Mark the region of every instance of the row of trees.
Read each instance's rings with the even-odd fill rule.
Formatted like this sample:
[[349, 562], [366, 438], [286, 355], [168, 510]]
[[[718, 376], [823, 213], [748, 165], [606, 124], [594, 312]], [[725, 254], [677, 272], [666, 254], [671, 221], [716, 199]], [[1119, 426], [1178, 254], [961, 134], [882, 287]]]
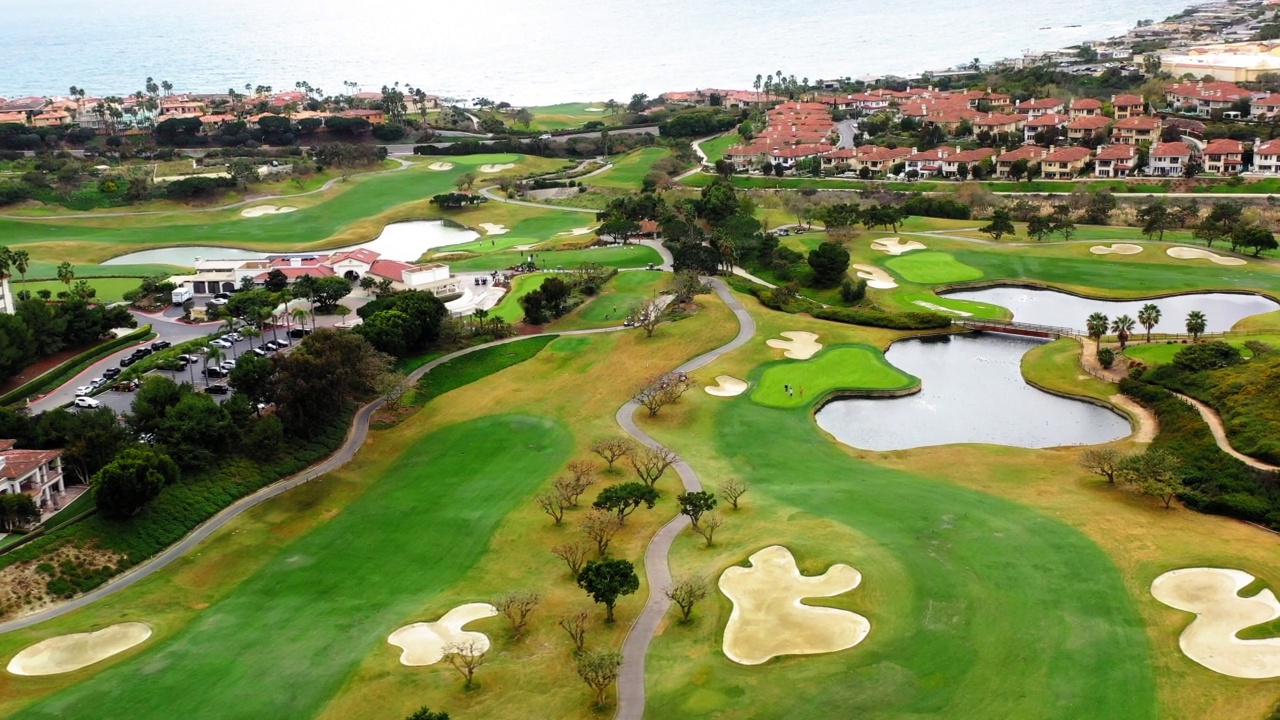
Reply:
[[[1137, 324], [1146, 329], [1146, 342], [1151, 343], [1151, 331], [1162, 319], [1161, 309], [1155, 304], [1147, 302], [1138, 312], [1136, 321], [1127, 314], [1122, 314], [1111, 321], [1105, 313], [1093, 312], [1086, 320], [1086, 332], [1100, 348], [1100, 339], [1109, 333], [1116, 335], [1123, 352]], [[1207, 325], [1207, 317], [1200, 311], [1190, 311], [1186, 318], [1185, 325], [1187, 332], [1195, 342], [1205, 332]]]

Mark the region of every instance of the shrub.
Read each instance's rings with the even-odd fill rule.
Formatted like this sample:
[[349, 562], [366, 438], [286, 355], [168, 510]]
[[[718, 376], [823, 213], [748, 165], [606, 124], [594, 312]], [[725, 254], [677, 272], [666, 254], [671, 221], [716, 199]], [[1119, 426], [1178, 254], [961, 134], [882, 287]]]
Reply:
[[903, 330], [945, 329], [951, 326], [951, 319], [945, 315], [929, 312], [914, 312], [892, 313], [877, 309], [843, 308], [823, 308], [812, 314], [819, 318], [849, 324]]
[[1239, 364], [1244, 361], [1239, 349], [1223, 341], [1215, 341], [1191, 345], [1179, 351], [1175, 356], [1173, 361], [1176, 366], [1184, 370], [1193, 372], [1198, 371], [1224, 368]]
[[1102, 348], [1097, 351], [1096, 356], [1099, 363], [1104, 369], [1109, 369], [1114, 365], [1115, 357], [1115, 352], [1109, 348]]

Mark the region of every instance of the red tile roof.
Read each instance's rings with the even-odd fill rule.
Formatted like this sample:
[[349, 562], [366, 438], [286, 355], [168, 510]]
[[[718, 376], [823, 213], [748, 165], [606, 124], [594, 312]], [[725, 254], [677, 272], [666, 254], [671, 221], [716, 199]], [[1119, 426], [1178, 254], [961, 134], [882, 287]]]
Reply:
[[371, 274], [390, 279], [397, 282], [403, 282], [403, 273], [408, 270], [413, 270], [414, 266], [398, 261], [384, 259], [380, 259], [373, 263], [369, 271]]
[[1244, 147], [1242, 142], [1230, 139], [1220, 138], [1209, 142], [1204, 149], [1203, 153], [1207, 155], [1216, 155], [1239, 154], [1243, 153]]
[[1146, 116], [1133, 116], [1116, 121], [1114, 128], [1119, 129], [1148, 130], [1154, 130], [1160, 127], [1160, 122], [1157, 118]]
[[358, 249], [335, 253], [328, 258], [327, 263], [331, 265], [347, 259], [351, 259], [366, 264], [371, 264], [380, 258], [380, 254], [367, 248], [356, 248]]
[[1280, 138], [1266, 141], [1257, 146], [1254, 151], [1255, 156], [1264, 155], [1280, 155]]
[[1082, 116], [1075, 119], [1068, 123], [1068, 129], [1079, 130], [1095, 130], [1107, 127], [1113, 120], [1105, 116], [1096, 115], [1090, 116]]
[[1064, 105], [1064, 101], [1054, 98], [1042, 98], [1040, 99], [1032, 99], [1018, 103], [1014, 106], [1020, 110], [1050, 110]]
[[946, 161], [950, 163], [974, 163], [995, 155], [995, 150], [991, 148], [980, 148], [974, 150], [962, 151], [948, 157]]
[[1131, 94], [1122, 94], [1113, 96], [1112, 101], [1113, 107], [1126, 107], [1145, 106], [1145, 101], [1143, 97]]
[[1184, 157], [1188, 157], [1192, 155], [1192, 150], [1185, 142], [1172, 142], [1170, 143], [1159, 143], [1151, 150], [1150, 157], [1172, 157], [1177, 156]]
[[1049, 152], [1043, 159], [1044, 162], [1078, 162], [1087, 159], [1092, 155], [1092, 151], [1088, 148], [1082, 147], [1060, 147]]
[[1100, 150], [1097, 156], [1096, 160], [1109, 160], [1114, 161], [1135, 159], [1137, 154], [1137, 146], [1128, 144], [1112, 144]]
[[1212, 101], [1231, 102], [1252, 97], [1249, 91], [1229, 82], [1198, 82], [1176, 83], [1165, 88], [1166, 93], [1179, 98], [1208, 100]]
[[977, 127], [995, 127], [1027, 121], [1027, 116], [1023, 114], [993, 114], [975, 118], [971, 123]]
[[1102, 102], [1096, 99], [1090, 98], [1080, 98], [1073, 101], [1071, 105], [1071, 110], [1100, 110], [1102, 107]]
[[1070, 121], [1069, 116], [1055, 113], [1047, 113], [1038, 117], [1030, 119], [1026, 122], [1026, 127], [1054, 127], [1067, 125]]
[[996, 157], [997, 162], [1015, 162], [1019, 160], [1039, 160], [1043, 158], [1048, 151], [1046, 148], [1034, 145], [1027, 145], [1004, 153]]
[[0, 469], [0, 478], [13, 479], [21, 478], [33, 470], [43, 465], [51, 462], [61, 454], [60, 450], [11, 450], [0, 451], [0, 457], [6, 461]]

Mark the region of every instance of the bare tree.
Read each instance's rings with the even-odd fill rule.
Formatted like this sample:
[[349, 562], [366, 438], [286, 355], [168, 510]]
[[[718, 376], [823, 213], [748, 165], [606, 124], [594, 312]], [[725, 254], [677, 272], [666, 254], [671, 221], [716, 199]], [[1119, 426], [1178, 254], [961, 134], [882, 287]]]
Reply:
[[596, 466], [588, 461], [572, 461], [567, 466], [571, 474], [571, 477], [561, 477], [555, 481], [555, 488], [564, 498], [568, 506], [578, 508], [580, 496], [591, 486], [596, 483]]
[[632, 398], [639, 404], [643, 406], [648, 410], [651, 417], [656, 416], [663, 406], [677, 402], [683, 394], [697, 386], [696, 381], [685, 372], [672, 372], [646, 380]]
[[589, 628], [589, 613], [585, 611], [580, 611], [573, 614], [563, 617], [558, 621], [558, 625], [569, 635], [574, 643], [576, 652], [581, 653], [584, 647], [586, 633]]
[[652, 337], [661, 319], [663, 308], [662, 302], [656, 298], [651, 298], [639, 302], [632, 305], [629, 312], [634, 325], [643, 329], [646, 333], [646, 337]]
[[678, 458], [674, 452], [663, 446], [654, 447], [644, 446], [638, 446], [636, 450], [627, 456], [639, 479], [652, 488], [665, 472]]
[[707, 547], [713, 546], [713, 536], [716, 530], [723, 525], [724, 521], [718, 514], [712, 513], [708, 513], [702, 517], [700, 525], [693, 527], [694, 531], [701, 535], [706, 542]]
[[596, 543], [598, 554], [602, 557], [606, 554], [608, 547], [616, 533], [621, 529], [621, 525], [615, 513], [597, 509], [592, 509], [579, 521], [579, 527], [585, 535]]
[[1091, 473], [1105, 478], [1108, 483], [1115, 483], [1117, 476], [1126, 457], [1124, 453], [1115, 448], [1109, 447], [1087, 449], [1080, 454], [1078, 461], [1079, 466]]
[[467, 690], [472, 687], [475, 672], [486, 662], [488, 647], [480, 641], [474, 639], [463, 642], [447, 644], [443, 649], [446, 657], [451, 665], [463, 675]]
[[575, 481], [582, 484], [587, 487], [594, 483], [599, 467], [589, 460], [576, 460], [568, 463], [566, 467], [572, 475]]
[[672, 585], [664, 589], [665, 596], [678, 606], [682, 613], [682, 622], [688, 622], [695, 604], [704, 599], [708, 593], [707, 583], [700, 578], [684, 577], [679, 579]]
[[585, 563], [587, 554], [589, 550], [589, 546], [585, 543], [575, 541], [570, 543], [559, 545], [552, 548], [553, 554], [565, 561], [573, 576], [576, 579]]
[[568, 503], [566, 499], [558, 490], [538, 495], [535, 500], [544, 513], [548, 514], [553, 520], [555, 525], [560, 525], [563, 519]]
[[384, 400], [384, 407], [394, 413], [398, 410], [408, 387], [405, 374], [397, 371], [390, 371], [379, 374], [375, 380], [375, 390]]
[[622, 661], [622, 654], [615, 651], [590, 651], [580, 653], [577, 659], [577, 672], [584, 682], [596, 692], [596, 707], [604, 707], [608, 689], [617, 679]]
[[729, 478], [723, 483], [719, 487], [720, 494], [730, 503], [734, 510], [739, 509], [739, 498], [743, 495], [750, 489], [750, 485], [745, 481], [734, 478]]
[[493, 602], [494, 607], [508, 619], [511, 624], [517, 639], [521, 638], [528, 623], [529, 617], [541, 602], [541, 597], [538, 593], [531, 591], [512, 591], [501, 596]]
[[635, 444], [631, 439], [620, 437], [609, 437], [598, 440], [591, 445], [590, 451], [598, 455], [607, 462], [609, 472], [613, 470], [614, 463], [629, 454], [635, 448]]

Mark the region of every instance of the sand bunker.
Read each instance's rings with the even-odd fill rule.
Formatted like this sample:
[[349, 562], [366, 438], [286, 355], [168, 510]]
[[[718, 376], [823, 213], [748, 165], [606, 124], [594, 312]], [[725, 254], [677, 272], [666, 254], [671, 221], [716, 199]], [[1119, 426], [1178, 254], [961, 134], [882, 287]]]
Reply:
[[605, 111], [605, 108], [590, 107], [588, 108], [584, 108], [584, 112], [591, 112], [596, 113]]
[[508, 163], [506, 164], [487, 164], [479, 166], [479, 171], [485, 173], [495, 173], [514, 168], [515, 164]]
[[479, 225], [485, 232], [485, 234], [490, 236], [504, 234], [510, 231], [503, 224], [485, 223], [480, 223]]
[[1132, 244], [1121, 243], [1108, 246], [1094, 246], [1089, 249], [1091, 253], [1099, 255], [1117, 254], [1122, 255], [1131, 255], [1140, 253], [1144, 250], [1141, 246]]
[[455, 167], [452, 163], [444, 162], [435, 162], [427, 166], [429, 170], [436, 171], [446, 171], [451, 170]]
[[497, 610], [489, 603], [468, 603], [452, 609], [437, 621], [411, 624], [397, 629], [388, 638], [388, 642], [402, 649], [400, 661], [405, 666], [423, 666], [435, 664], [444, 658], [444, 648], [450, 644], [475, 642], [477, 651], [486, 651], [490, 645], [488, 637], [482, 633], [462, 630], [463, 626], [477, 620], [498, 615]]
[[1173, 247], [1166, 250], [1168, 256], [1178, 259], [1188, 260], [1203, 259], [1207, 259], [1217, 264], [1222, 265], [1237, 266], [1246, 264], [1245, 260], [1238, 258], [1223, 256], [1204, 250], [1194, 248], [1178, 247]]
[[786, 340], [769, 339], [766, 344], [772, 348], [784, 350], [785, 357], [800, 360], [810, 359], [823, 348], [817, 341], [818, 336], [816, 333], [795, 331], [789, 331], [780, 333]]
[[140, 622], [127, 622], [109, 626], [98, 631], [57, 636], [42, 641], [23, 650], [13, 657], [6, 668], [11, 674], [26, 676], [43, 676], [75, 671], [106, 659], [140, 644], [149, 638], [152, 632], [149, 626]]
[[264, 205], [244, 209], [241, 213], [242, 217], [250, 218], [262, 216], [288, 213], [295, 212], [298, 208], [290, 206], [284, 206]]
[[945, 307], [928, 301], [916, 300], [914, 304], [936, 312], [951, 314], [963, 317], [969, 317], [974, 314], [968, 312]]
[[1249, 598], [1239, 597], [1238, 592], [1255, 580], [1254, 576], [1239, 570], [1215, 568], [1190, 568], [1168, 572], [1155, 579], [1151, 587], [1152, 595], [1161, 602], [1177, 609], [1196, 614], [1196, 618], [1182, 633], [1179, 643], [1181, 650], [1192, 660], [1216, 672], [1234, 677], [1256, 679], [1280, 677], [1280, 638], [1241, 640], [1235, 636], [1239, 631], [1280, 617], [1280, 604], [1271, 590], [1266, 589]]
[[746, 382], [731, 376], [724, 375], [716, 376], [717, 386], [705, 386], [704, 389], [708, 394], [719, 397], [733, 397], [742, 394], [749, 387]]
[[594, 231], [596, 228], [588, 226], [589, 227], [581, 227], [558, 233], [556, 235], [575, 236], [585, 235]]
[[723, 649], [728, 658], [743, 665], [757, 665], [779, 655], [812, 654], [833, 652], [850, 648], [861, 642], [870, 632], [870, 624], [866, 617], [844, 610], [806, 605], [800, 601], [807, 597], [829, 597], [851, 591], [860, 584], [862, 574], [847, 565], [835, 564], [820, 576], [802, 576], [790, 551], [782, 546], [770, 546], [750, 556], [751, 568], [736, 566], [725, 569], [719, 580], [719, 588], [730, 599], [734, 606], [725, 630]]
[[923, 243], [916, 241], [908, 241], [904, 242], [898, 238], [894, 237], [892, 238], [884, 238], [876, 240], [871, 243], [871, 249], [881, 251], [893, 255], [900, 255], [913, 250], [918, 250], [927, 249]]
[[860, 278], [867, 280], [868, 287], [876, 289], [889, 289], [896, 288], [897, 284], [893, 277], [881, 268], [871, 265], [859, 264], [855, 264], [851, 267], [859, 271], [856, 275]]

